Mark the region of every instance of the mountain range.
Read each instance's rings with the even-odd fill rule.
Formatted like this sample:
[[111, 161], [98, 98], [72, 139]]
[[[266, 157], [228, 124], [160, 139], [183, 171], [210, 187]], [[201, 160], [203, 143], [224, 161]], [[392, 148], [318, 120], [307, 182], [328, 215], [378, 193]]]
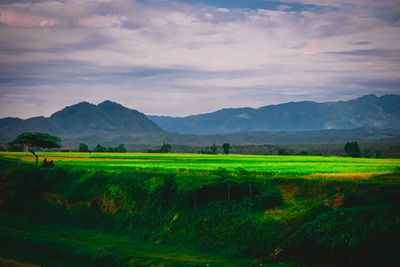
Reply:
[[379, 98], [373, 95], [368, 95], [357, 99], [345, 102], [316, 103], [312, 102], [299, 102], [268, 106], [257, 109], [248, 108], [224, 109], [216, 112], [179, 118], [155, 116], [148, 116], [135, 110], [127, 108], [117, 103], [109, 101], [96, 105], [85, 102], [66, 107], [48, 117], [35, 117], [24, 120], [17, 118], [6, 118], [0, 119], [0, 143], [6, 143], [12, 141], [18, 135], [24, 132], [43, 132], [61, 137], [63, 145], [76, 145], [82, 142], [92, 145], [100, 144], [105, 145], [116, 145], [120, 143], [131, 144], [160, 144], [164, 142], [174, 144], [220, 144], [227, 142], [234, 144], [267, 143], [342, 143], [355, 140], [364, 142], [385, 141], [400, 141], [400, 95], [386, 95]]
[[259, 108], [232, 108], [219, 110], [215, 112], [184, 117], [152, 116], [147, 116], [158, 124], [163, 130], [184, 134], [219, 134], [258, 131], [315, 131], [329, 129], [348, 129], [366, 127], [385, 128], [400, 129], [400, 95], [387, 95], [380, 97], [373, 95], [367, 95], [356, 99], [344, 102], [343, 101], [319, 103], [308, 101], [284, 103], [285, 104], [263, 106]]

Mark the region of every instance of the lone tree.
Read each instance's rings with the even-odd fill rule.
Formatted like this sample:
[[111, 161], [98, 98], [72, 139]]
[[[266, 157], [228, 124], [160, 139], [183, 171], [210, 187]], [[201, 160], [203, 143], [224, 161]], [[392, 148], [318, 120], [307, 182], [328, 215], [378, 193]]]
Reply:
[[118, 152], [120, 153], [124, 153], [127, 152], [126, 148], [124, 144], [119, 144], [118, 148]]
[[211, 154], [217, 154], [217, 150], [218, 150], [217, 146], [214, 144], [212, 144], [210, 148], [211, 152]]
[[35, 165], [37, 168], [38, 161], [38, 157], [35, 153], [33, 149], [56, 148], [60, 148], [61, 146], [60, 144], [61, 140], [59, 137], [53, 136], [43, 133], [33, 133], [27, 132], [20, 135], [13, 141], [9, 144], [14, 145], [27, 146], [29, 152], [30, 152], [34, 155], [36, 159], [36, 163]]
[[169, 144], [163, 143], [163, 144], [160, 150], [160, 153], [168, 153], [171, 149], [171, 145]]
[[229, 143], [225, 143], [222, 145], [224, 152], [224, 154], [229, 154], [230, 146], [230, 144]]
[[89, 148], [87, 144], [84, 143], [80, 143], [79, 146], [79, 152], [89, 152]]
[[349, 155], [351, 157], [360, 157], [361, 154], [359, 146], [357, 142], [358, 141], [353, 141], [355, 142], [347, 142], [345, 145], [344, 149], [347, 155]]

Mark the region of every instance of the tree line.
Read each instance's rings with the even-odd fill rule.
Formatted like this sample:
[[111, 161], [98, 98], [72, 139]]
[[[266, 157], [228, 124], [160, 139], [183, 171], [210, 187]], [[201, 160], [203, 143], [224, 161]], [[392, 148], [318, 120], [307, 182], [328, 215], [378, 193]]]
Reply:
[[[1, 146], [0, 150], [6, 150], [12, 152], [18, 152], [26, 150], [32, 153], [37, 158], [34, 149], [60, 149], [61, 147], [61, 140], [59, 137], [50, 135], [45, 133], [33, 133], [27, 132], [20, 135], [12, 142], [8, 143], [6, 147]], [[92, 150], [90, 150], [88, 145], [80, 142], [78, 150], [80, 152], [109, 152], [124, 153], [128, 151], [123, 143], [115, 147], [106, 147], [99, 144]], [[366, 157], [369, 155], [362, 155], [357, 141], [352, 142], [347, 142], [344, 147], [344, 150], [348, 157], [359, 157], [363, 156]], [[147, 153], [169, 153], [172, 147], [171, 144], [163, 143], [160, 149], [153, 150], [148, 148]], [[199, 150], [198, 153], [203, 154], [218, 154], [218, 148], [216, 144], [212, 144], [208, 150]], [[229, 143], [223, 143], [222, 148], [224, 154], [229, 154], [231, 146]], [[277, 155], [289, 155], [289, 152], [282, 148], [278, 151]], [[311, 154], [304, 150], [294, 155], [323, 155], [321, 154]], [[381, 157], [381, 152], [376, 149], [375, 154], [377, 158]], [[71, 149], [62, 149], [60, 150], [68, 153]]]

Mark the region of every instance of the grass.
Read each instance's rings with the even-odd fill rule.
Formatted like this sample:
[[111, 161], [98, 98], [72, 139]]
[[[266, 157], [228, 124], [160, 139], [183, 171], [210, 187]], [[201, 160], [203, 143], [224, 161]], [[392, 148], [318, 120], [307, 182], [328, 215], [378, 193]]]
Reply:
[[[398, 247], [400, 212], [398, 199], [400, 192], [399, 159], [376, 159], [310, 156], [266, 156], [118, 153], [39, 153], [40, 158], [47, 154], [48, 160], [55, 160], [55, 169], [34, 168], [34, 157], [29, 153], [2, 153], [0, 159], [0, 257], [49, 266], [69, 265], [78, 266], [120, 265], [127, 266], [257, 266], [261, 263], [265, 266], [292, 266], [292, 261], [317, 265], [333, 266], [354, 260], [360, 263], [379, 262], [386, 266], [400, 254], [393, 251]], [[383, 258], [375, 261], [373, 252], [376, 243]], [[228, 172], [218, 171], [218, 167], [226, 168]]]
[[[211, 155], [189, 154], [157, 154], [135, 153], [73, 153], [42, 152], [38, 153], [39, 157], [47, 156], [48, 160], [53, 160], [57, 166], [115, 170], [128, 168], [137, 169], [145, 169], [172, 170], [176, 172], [207, 172], [214, 171], [221, 167], [233, 171], [238, 168], [242, 168], [248, 171], [260, 173], [267, 173], [277, 175], [284, 175], [307, 176], [313, 178], [341, 178], [367, 179], [374, 175], [379, 175], [389, 173], [397, 170], [400, 165], [400, 159], [351, 158], [345, 157], [297, 156], [265, 156], [243, 155]], [[30, 162], [32, 162], [36, 159], [29, 153], [7, 152], [1, 152], [0, 156], [15, 158]], [[335, 173], [349, 173], [345, 175], [332, 175]]]
[[[20, 220], [23, 218], [16, 216], [8, 216], [7, 222], [0, 226], [0, 240], [5, 243], [0, 245], [0, 255], [6, 258], [16, 258], [23, 262], [25, 261], [36, 264], [43, 264], [46, 266], [85, 266], [89, 265], [102, 266], [222, 266], [255, 266], [253, 260], [234, 258], [225, 258], [192, 251], [181, 247], [165, 246], [153, 243], [145, 243], [137, 241], [127, 236], [122, 236], [90, 230], [79, 229], [67, 227], [61, 228], [56, 225], [45, 225], [27, 224]], [[22, 249], [26, 252], [15, 256], [15, 250], [20, 250]], [[276, 266], [276, 264], [263, 265], [266, 266]], [[11, 242], [6, 242], [7, 238]], [[43, 258], [43, 254], [48, 256]]]

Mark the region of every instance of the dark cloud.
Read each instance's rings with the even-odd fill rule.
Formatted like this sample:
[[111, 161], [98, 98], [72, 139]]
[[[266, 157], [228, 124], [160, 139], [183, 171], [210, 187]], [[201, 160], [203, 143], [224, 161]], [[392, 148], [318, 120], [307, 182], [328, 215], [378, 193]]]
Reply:
[[396, 59], [400, 59], [400, 50], [396, 50], [376, 49], [358, 49], [360, 50], [340, 51], [331, 52], [327, 52], [324, 54], [339, 55], [360, 56], [376, 57], [383, 58]]
[[367, 45], [371, 43], [367, 41], [361, 41], [359, 42], [354, 42], [351, 44], [358, 45]]
[[400, 79], [381, 79], [377, 80], [369, 80], [357, 82], [355, 81], [352, 82], [360, 85], [363, 87], [376, 89], [380, 88], [380, 89], [384, 88], [393, 90], [394, 93], [399, 93], [400, 91]]

